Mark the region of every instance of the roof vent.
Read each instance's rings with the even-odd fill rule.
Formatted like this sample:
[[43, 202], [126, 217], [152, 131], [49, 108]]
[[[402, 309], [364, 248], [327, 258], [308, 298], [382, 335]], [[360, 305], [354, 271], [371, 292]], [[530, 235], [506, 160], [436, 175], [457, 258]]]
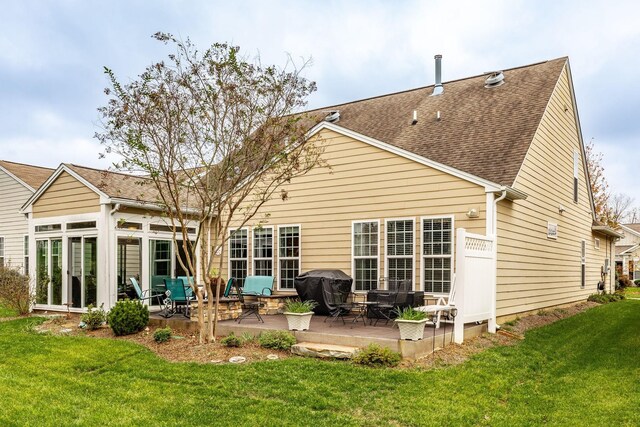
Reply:
[[504, 75], [502, 71], [497, 71], [489, 73], [488, 72], [488, 76], [485, 81], [485, 88], [491, 88], [500, 86], [505, 83], [504, 82]]
[[340, 117], [340, 113], [339, 110], [333, 110], [335, 111], [330, 111], [328, 115], [326, 116], [324, 120], [331, 123], [336, 122], [338, 121]]
[[435, 96], [439, 95], [443, 93], [443, 87], [441, 79], [441, 65], [442, 55], [439, 54], [434, 56], [435, 62], [435, 83], [432, 95], [430, 96]]

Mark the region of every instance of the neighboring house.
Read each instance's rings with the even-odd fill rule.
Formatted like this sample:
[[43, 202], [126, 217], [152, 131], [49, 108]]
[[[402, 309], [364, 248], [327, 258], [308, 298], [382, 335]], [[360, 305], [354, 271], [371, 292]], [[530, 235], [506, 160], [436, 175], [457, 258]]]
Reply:
[[28, 224], [25, 215], [19, 212], [22, 206], [51, 174], [53, 169], [0, 160], [0, 265], [11, 266], [27, 272], [29, 263]]
[[636, 279], [640, 279], [640, 224], [621, 224], [620, 228], [624, 234], [623, 238], [616, 242], [615, 253], [616, 268], [619, 274], [628, 275], [631, 280]]
[[387, 280], [410, 279], [414, 288], [436, 296], [448, 293], [456, 270], [455, 238], [459, 229], [485, 236], [497, 235], [497, 262], [489, 273], [497, 289], [493, 319], [586, 299], [602, 280], [610, 292], [613, 288], [609, 266], [618, 232], [595, 222], [592, 197], [588, 183], [583, 143], [568, 58], [562, 58], [479, 76], [338, 105], [309, 112], [318, 122], [308, 133], [325, 146], [324, 158], [331, 168], [318, 168], [286, 185], [287, 200], [271, 200], [261, 210], [253, 225], [234, 232], [228, 246], [225, 276], [275, 275], [279, 292], [293, 292], [293, 279], [299, 272], [324, 268], [338, 268], [354, 277], [354, 292], [384, 287]]
[[[23, 212], [29, 216], [29, 244], [33, 249], [33, 260], [29, 266], [32, 277], [36, 278], [36, 309], [65, 310], [68, 303], [73, 311], [82, 311], [91, 304], [98, 305], [104, 303], [106, 308], [112, 307], [118, 299], [135, 297], [130, 278], [135, 278], [145, 290], [160, 285], [164, 278], [186, 275], [176, 260], [177, 245], [173, 244], [173, 233], [163, 218], [157, 205], [158, 193], [148, 180], [142, 177], [100, 170], [69, 164], [61, 164], [33, 196], [23, 205]], [[195, 238], [197, 224], [187, 230]]]

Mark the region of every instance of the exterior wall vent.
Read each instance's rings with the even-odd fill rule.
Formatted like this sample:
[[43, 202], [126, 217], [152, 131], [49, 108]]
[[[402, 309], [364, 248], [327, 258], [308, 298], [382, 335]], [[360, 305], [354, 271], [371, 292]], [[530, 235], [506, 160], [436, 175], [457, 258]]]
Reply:
[[340, 117], [340, 113], [339, 110], [334, 110], [336, 111], [330, 111], [328, 115], [324, 118], [325, 121], [333, 123], [338, 121]]
[[500, 86], [505, 83], [504, 82], [504, 75], [502, 71], [498, 71], [489, 73], [488, 72], [488, 76], [485, 81], [485, 88], [491, 88]]

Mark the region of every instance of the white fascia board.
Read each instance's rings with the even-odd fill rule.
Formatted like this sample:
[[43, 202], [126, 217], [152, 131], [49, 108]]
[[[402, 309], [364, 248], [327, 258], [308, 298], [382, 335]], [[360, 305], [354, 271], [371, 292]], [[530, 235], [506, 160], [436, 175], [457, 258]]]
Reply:
[[0, 165], [0, 171], [2, 171], [8, 175], [10, 177], [23, 186], [33, 193], [34, 191], [35, 193], [35, 189], [29, 185], [12, 173], [5, 168]]
[[330, 130], [352, 138], [365, 143], [427, 166], [464, 180], [484, 187], [486, 191], [500, 191], [501, 185], [446, 165], [442, 164], [408, 151], [340, 126], [333, 123], [325, 122], [321, 122], [310, 130], [307, 134], [307, 138], [311, 137], [324, 129]]
[[617, 255], [615, 256], [619, 256], [624, 255], [628, 253], [632, 253], [635, 252], [636, 249], [640, 248], [640, 244], [636, 244], [638, 245], [633, 246]]
[[30, 212], [31, 205], [47, 190], [50, 186], [63, 172], [67, 172], [84, 185], [100, 196], [100, 204], [110, 203], [110, 197], [80, 176], [75, 172], [61, 163], [58, 167], [39, 189], [27, 200], [20, 210], [21, 213], [25, 213]]

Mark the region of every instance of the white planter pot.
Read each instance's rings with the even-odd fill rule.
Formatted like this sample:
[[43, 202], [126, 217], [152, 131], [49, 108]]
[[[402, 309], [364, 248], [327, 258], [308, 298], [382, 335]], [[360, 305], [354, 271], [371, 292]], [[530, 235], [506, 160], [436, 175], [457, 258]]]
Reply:
[[398, 326], [400, 333], [400, 340], [419, 340], [423, 339], [424, 330], [426, 325], [427, 319], [419, 320], [409, 320], [395, 319], [395, 321]]
[[299, 331], [308, 330], [313, 312], [299, 313], [283, 312], [287, 319], [289, 330], [295, 330]]

